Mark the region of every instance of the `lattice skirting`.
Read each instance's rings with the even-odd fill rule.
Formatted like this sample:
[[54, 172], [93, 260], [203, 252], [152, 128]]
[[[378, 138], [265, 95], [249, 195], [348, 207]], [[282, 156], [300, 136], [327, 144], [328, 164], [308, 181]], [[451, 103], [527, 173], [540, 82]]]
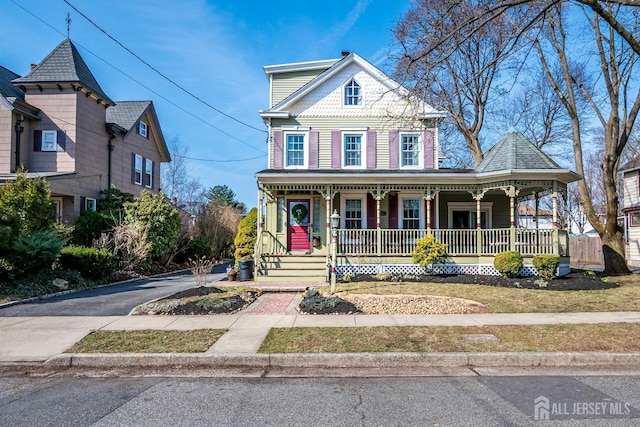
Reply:
[[[418, 275], [424, 272], [420, 266], [415, 264], [339, 264], [336, 266], [337, 276], [342, 276], [346, 274], [350, 274], [354, 275], [361, 274], [374, 275], [382, 273], [416, 275]], [[500, 275], [493, 265], [489, 264], [444, 264], [434, 268], [434, 274], [460, 274], [483, 275]], [[537, 272], [534, 266], [525, 264], [518, 274], [523, 277], [537, 276]], [[570, 264], [562, 264], [558, 267], [557, 276], [564, 276], [570, 272]]]

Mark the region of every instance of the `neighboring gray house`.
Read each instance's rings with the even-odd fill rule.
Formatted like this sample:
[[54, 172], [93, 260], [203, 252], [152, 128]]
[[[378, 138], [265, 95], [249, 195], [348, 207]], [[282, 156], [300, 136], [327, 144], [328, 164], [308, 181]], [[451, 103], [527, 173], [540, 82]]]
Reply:
[[621, 166], [620, 171], [623, 175], [623, 205], [622, 210], [624, 214], [624, 223], [626, 242], [626, 259], [628, 264], [635, 267], [640, 266], [640, 156]]
[[0, 185], [15, 178], [17, 170], [22, 166], [32, 175], [43, 176], [49, 181], [58, 221], [73, 223], [83, 209], [95, 210], [102, 189], [115, 188], [138, 196], [142, 189], [159, 192], [160, 163], [170, 161], [170, 155], [152, 101], [113, 101], [103, 90], [71, 41], [67, 38], [37, 65], [32, 65], [29, 73], [22, 77], [0, 66]]

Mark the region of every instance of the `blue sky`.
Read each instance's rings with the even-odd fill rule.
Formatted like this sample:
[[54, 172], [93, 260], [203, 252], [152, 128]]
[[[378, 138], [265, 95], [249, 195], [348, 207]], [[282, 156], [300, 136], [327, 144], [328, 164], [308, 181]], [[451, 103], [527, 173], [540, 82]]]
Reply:
[[143, 0], [68, 0], [79, 10], [112, 36], [170, 78], [214, 107], [261, 131], [239, 124], [194, 99], [144, 65], [92, 25], [62, 0], [0, 0], [1, 14], [4, 18], [0, 30], [0, 64], [21, 75], [28, 73], [30, 63], [38, 63], [67, 36], [66, 16], [69, 12], [72, 21], [70, 36], [105, 92], [114, 100], [153, 100], [167, 141], [177, 136], [190, 148], [189, 157], [218, 161], [189, 161], [190, 174], [199, 178], [206, 188], [221, 184], [229, 185], [246, 206], [256, 206], [257, 193], [253, 173], [266, 168], [266, 129], [257, 111], [268, 108], [268, 83], [262, 69], [264, 65], [335, 58], [343, 51], [353, 51], [385, 70], [387, 50], [393, 41], [391, 30], [409, 7], [409, 1], [383, 0], [263, 1], [183, 0], [179, 2]]

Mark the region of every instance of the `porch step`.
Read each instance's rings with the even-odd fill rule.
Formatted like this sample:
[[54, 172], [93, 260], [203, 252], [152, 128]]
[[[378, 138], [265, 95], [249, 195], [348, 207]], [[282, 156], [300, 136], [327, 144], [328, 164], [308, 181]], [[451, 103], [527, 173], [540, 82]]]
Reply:
[[326, 257], [323, 255], [264, 255], [259, 259], [256, 271], [256, 281], [261, 282], [301, 282], [305, 283], [314, 282], [325, 282], [327, 274]]

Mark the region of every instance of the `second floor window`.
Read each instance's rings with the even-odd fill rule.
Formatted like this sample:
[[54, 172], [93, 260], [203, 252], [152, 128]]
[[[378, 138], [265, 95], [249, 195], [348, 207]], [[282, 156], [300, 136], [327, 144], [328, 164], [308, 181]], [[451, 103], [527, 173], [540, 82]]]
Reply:
[[418, 133], [414, 134], [401, 134], [401, 151], [400, 155], [402, 167], [416, 167], [420, 166], [420, 137]]
[[145, 186], [151, 188], [153, 183], [153, 163], [150, 159], [145, 159], [145, 165], [144, 184]]
[[359, 84], [353, 79], [345, 85], [344, 90], [344, 105], [361, 105], [361, 89]]
[[42, 138], [41, 151], [56, 151], [57, 147], [57, 131], [42, 131]]
[[142, 185], [142, 174], [143, 160], [142, 156], [136, 154], [135, 156], [134, 167], [134, 183], [140, 185]]
[[344, 134], [344, 167], [358, 167], [362, 166], [362, 135], [358, 134]]
[[287, 134], [286, 139], [286, 167], [295, 166], [305, 166], [305, 143], [303, 134]]

